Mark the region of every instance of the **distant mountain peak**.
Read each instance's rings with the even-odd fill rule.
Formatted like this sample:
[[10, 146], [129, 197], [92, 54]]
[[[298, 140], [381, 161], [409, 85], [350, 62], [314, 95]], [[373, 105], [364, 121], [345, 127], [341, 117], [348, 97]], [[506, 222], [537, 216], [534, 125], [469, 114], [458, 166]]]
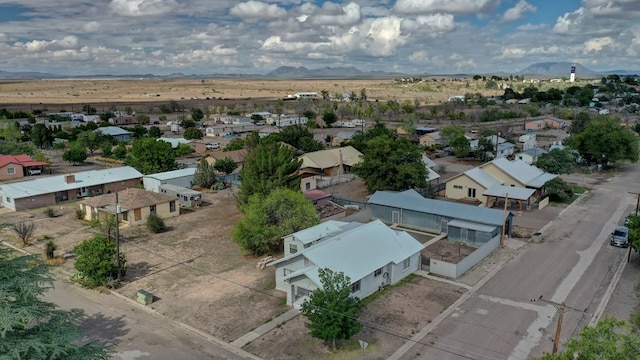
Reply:
[[571, 66], [576, 65], [576, 76], [585, 75], [597, 75], [601, 73], [589, 69], [578, 63], [566, 62], [542, 62], [540, 63], [535, 63], [518, 72], [520, 74], [541, 75], [548, 76], [569, 76], [570, 74]]

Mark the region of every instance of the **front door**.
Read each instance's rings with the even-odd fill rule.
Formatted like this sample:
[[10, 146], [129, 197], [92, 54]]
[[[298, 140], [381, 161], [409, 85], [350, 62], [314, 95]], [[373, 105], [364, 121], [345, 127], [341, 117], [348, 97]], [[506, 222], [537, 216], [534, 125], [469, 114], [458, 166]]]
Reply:
[[135, 209], [134, 210], [134, 220], [136, 221], [140, 221], [141, 219], [141, 209], [139, 208]]
[[400, 222], [400, 215], [398, 211], [393, 211], [392, 214], [392, 223], [395, 224], [399, 224]]

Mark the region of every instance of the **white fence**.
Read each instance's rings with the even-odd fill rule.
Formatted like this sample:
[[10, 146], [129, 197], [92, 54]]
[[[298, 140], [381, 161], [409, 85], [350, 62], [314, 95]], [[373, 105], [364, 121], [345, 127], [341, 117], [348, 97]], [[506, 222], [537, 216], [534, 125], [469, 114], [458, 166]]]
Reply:
[[462, 275], [467, 271], [485, 258], [500, 246], [500, 234], [481, 246], [462, 260], [456, 264], [445, 261], [434, 259], [430, 259], [430, 266], [429, 271], [435, 274], [452, 278], [457, 278]]

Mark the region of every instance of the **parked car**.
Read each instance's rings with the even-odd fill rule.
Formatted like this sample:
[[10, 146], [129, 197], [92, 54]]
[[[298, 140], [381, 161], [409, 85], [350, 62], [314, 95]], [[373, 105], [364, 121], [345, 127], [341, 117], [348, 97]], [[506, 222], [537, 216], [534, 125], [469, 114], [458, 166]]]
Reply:
[[628, 247], [629, 243], [628, 237], [629, 235], [629, 229], [625, 226], [619, 226], [615, 228], [614, 232], [612, 232], [611, 241], [610, 240], [611, 245], [619, 247], [624, 247], [624, 248]]
[[219, 149], [221, 146], [221, 144], [216, 142], [217, 143], [210, 143], [206, 144], [206, 149]]

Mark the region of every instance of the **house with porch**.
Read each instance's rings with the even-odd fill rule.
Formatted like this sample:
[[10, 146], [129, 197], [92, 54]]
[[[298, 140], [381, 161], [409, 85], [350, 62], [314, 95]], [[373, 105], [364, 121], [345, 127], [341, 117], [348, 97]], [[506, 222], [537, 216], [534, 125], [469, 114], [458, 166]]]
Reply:
[[106, 127], [100, 127], [95, 130], [94, 131], [111, 137], [117, 141], [131, 141], [131, 132], [123, 129], [117, 126], [108, 126]]
[[306, 173], [315, 175], [330, 176], [335, 176], [345, 174], [350, 172], [352, 166], [361, 162], [363, 155], [357, 150], [351, 146], [306, 153], [298, 158], [302, 160], [301, 173]]
[[43, 171], [45, 166], [49, 166], [47, 162], [35, 161], [27, 154], [22, 154], [20, 155], [0, 155], [0, 180], [3, 181], [20, 179], [27, 176], [40, 175]]
[[388, 285], [396, 283], [420, 268], [420, 253], [424, 246], [407, 232], [395, 230], [386, 225], [381, 221], [377, 220], [366, 224], [337, 222], [330, 225], [323, 223], [309, 229], [307, 236], [298, 232], [297, 239], [304, 238], [308, 246], [299, 248], [280, 259], [268, 264], [275, 267], [276, 289], [286, 292], [288, 305], [299, 307], [310, 293], [322, 287], [318, 273], [319, 269], [327, 268], [335, 272], [341, 272], [350, 279], [352, 289], [351, 296], [362, 299]]
[[121, 220], [125, 224], [135, 225], [145, 223], [150, 215], [154, 214], [163, 219], [171, 218], [179, 215], [179, 210], [176, 197], [161, 193], [154, 192], [136, 188], [131, 188], [118, 192], [118, 200], [116, 204], [116, 194], [112, 193], [86, 198], [78, 202], [79, 209], [83, 212], [85, 221], [102, 221], [109, 216], [115, 216], [117, 209]]
[[95, 196], [123, 190], [141, 185], [143, 175], [133, 167], [124, 166], [98, 170], [93, 170], [61, 175], [42, 177], [32, 180], [28, 180], [0, 185], [1, 206], [16, 211], [50, 206], [91, 196]]

